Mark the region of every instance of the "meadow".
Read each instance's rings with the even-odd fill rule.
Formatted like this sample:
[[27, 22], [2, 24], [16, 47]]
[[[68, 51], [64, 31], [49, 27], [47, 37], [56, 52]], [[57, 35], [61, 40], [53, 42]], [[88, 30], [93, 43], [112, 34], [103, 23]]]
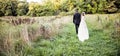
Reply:
[[[25, 17], [31, 19], [35, 19], [35, 22], [31, 24], [24, 24], [24, 23], [17, 25], [13, 25], [9, 23], [9, 24], [2, 20], [2, 19], [6, 17], [1, 17], [0, 24], [0, 56], [119, 56], [120, 54], [120, 19], [120, 15], [119, 13], [117, 14], [98, 14], [86, 15], [86, 22], [89, 30], [89, 34], [90, 38], [84, 42], [79, 41], [76, 34], [75, 35], [75, 30], [74, 25], [72, 21], [72, 16], [57, 16], [39, 17]], [[14, 17], [17, 18], [24, 18], [22, 17]], [[13, 18], [12, 16], [11, 18]]]

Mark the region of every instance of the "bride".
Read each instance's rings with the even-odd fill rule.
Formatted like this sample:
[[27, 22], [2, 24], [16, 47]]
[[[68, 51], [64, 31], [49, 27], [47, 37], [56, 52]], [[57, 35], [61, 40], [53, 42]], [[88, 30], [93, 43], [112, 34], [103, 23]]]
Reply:
[[78, 30], [78, 36], [79, 40], [83, 42], [89, 38], [89, 35], [87, 26], [85, 20], [85, 12], [82, 12], [81, 16], [81, 20]]

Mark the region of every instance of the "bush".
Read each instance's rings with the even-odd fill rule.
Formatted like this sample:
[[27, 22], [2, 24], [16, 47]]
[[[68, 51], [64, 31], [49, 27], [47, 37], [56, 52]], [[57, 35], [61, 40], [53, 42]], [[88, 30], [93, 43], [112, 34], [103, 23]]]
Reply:
[[28, 3], [23, 1], [24, 2], [19, 2], [17, 6], [17, 15], [20, 16], [26, 15], [28, 11], [28, 5], [29, 7]]
[[[1, 10], [3, 14], [4, 13], [3, 15], [6, 16], [16, 16], [17, 14], [16, 10], [17, 12], [16, 8], [17, 10], [17, 5], [18, 1], [16, 0], [4, 0], [6, 1], [0, 0], [0, 5], [1, 3], [0, 8], [1, 6], [0, 12]], [[1, 15], [1, 16], [2, 16], [2, 15]]]
[[59, 13], [59, 15], [63, 16], [67, 15], [67, 12], [63, 12]]

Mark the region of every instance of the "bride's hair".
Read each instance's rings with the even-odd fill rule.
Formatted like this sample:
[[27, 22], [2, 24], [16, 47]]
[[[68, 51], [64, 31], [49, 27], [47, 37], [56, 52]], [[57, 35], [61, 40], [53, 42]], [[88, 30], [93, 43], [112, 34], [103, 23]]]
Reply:
[[82, 15], [85, 16], [85, 12], [82, 12]]

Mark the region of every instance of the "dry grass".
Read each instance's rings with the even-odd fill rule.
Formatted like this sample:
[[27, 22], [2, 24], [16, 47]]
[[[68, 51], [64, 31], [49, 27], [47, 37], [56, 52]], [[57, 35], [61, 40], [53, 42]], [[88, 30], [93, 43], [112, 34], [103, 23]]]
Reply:
[[[58, 16], [50, 16], [48, 17], [31, 17], [33, 18], [28, 17], [29, 19], [33, 19], [36, 21], [32, 24], [24, 24], [16, 25], [16, 26], [8, 24], [4, 22], [1, 22], [0, 20], [0, 53], [4, 54], [2, 55], [11, 56], [18, 56], [22, 55], [23, 56], [24, 52], [24, 50], [23, 52], [25, 46], [27, 45], [29, 48], [32, 44], [31, 42], [36, 40], [41, 37], [48, 39], [51, 38], [59, 33], [59, 32], [63, 27], [64, 25], [68, 23], [72, 23], [72, 18], [74, 17], [70, 16], [62, 16], [64, 17]], [[120, 14], [116, 14], [102, 15], [96, 14], [98, 15], [86, 15], [86, 21], [89, 27], [93, 29], [95, 28], [100, 29], [106, 28], [110, 25], [108, 23], [113, 20], [117, 18], [119, 18]], [[10, 18], [9, 17], [2, 17], [2, 19], [6, 18]], [[13, 18], [16, 19], [14, 16]], [[108, 26], [105, 25], [108, 24]], [[89, 24], [92, 23], [94, 24]], [[101, 24], [101, 28], [100, 26]], [[11, 18], [13, 17], [10, 17]], [[103, 26], [104, 25], [106, 26]]]

